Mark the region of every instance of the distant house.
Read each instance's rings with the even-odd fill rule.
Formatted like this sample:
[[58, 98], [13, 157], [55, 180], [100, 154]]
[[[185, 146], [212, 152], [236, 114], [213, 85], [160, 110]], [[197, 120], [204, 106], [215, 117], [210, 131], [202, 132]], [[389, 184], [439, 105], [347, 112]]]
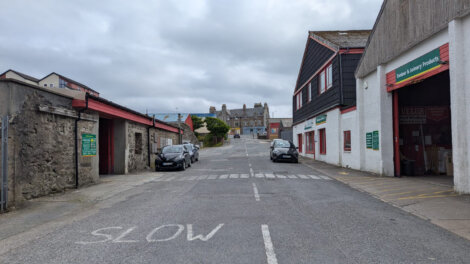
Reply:
[[216, 114], [218, 118], [227, 123], [231, 128], [231, 134], [265, 134], [267, 131], [267, 125], [269, 117], [269, 109], [267, 103], [264, 103], [264, 107], [261, 103], [255, 103], [253, 108], [247, 108], [244, 103], [243, 108], [239, 109], [228, 109], [224, 103], [221, 111], [217, 111], [215, 107], [211, 106], [209, 110], [210, 114]]
[[91, 94], [95, 96], [99, 96], [98, 92], [85, 85], [64, 76], [54, 72], [39, 80], [38, 85], [44, 87], [49, 87], [68, 88], [68, 89], [80, 91], [85, 92]]
[[99, 96], [99, 92], [96, 91], [85, 85], [64, 76], [54, 72], [41, 79], [36, 78], [14, 70], [10, 69], [0, 75], [0, 79], [14, 79], [30, 84], [35, 85], [53, 90], [58, 91], [57, 88], [65, 89], [69, 90], [82, 92], [90, 94], [94, 96]]
[[[178, 113], [157, 113], [148, 115], [155, 115], [155, 118], [162, 121], [169, 123], [176, 124], [178, 123]], [[181, 122], [187, 124], [193, 131], [193, 125], [191, 117], [191, 115], [187, 113], [181, 113]]]
[[269, 139], [273, 139], [282, 138], [281, 135], [281, 131], [283, 127], [284, 129], [286, 124], [287, 125], [292, 128], [292, 118], [270, 118], [268, 122], [269, 122], [268, 129], [268, 137]]

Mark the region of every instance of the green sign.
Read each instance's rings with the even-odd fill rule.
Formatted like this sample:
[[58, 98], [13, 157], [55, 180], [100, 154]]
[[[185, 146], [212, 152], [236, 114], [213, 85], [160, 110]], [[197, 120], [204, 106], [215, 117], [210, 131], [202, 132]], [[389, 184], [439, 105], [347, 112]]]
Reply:
[[366, 133], [366, 146], [368, 149], [372, 149], [372, 134], [374, 133], [370, 132], [368, 133]]
[[372, 149], [375, 150], [379, 150], [379, 131], [373, 131], [372, 134]]
[[96, 156], [96, 148], [97, 150], [96, 143], [96, 135], [92, 134], [82, 134], [82, 156], [88, 157], [91, 156]]
[[321, 124], [326, 123], [327, 115], [319, 115], [321, 116], [317, 116], [316, 119], [316, 125], [317, 125]]
[[395, 70], [396, 78], [396, 83], [400, 83], [408, 80], [419, 75], [425, 74], [425, 73], [441, 66], [440, 61], [440, 49], [438, 48], [406, 64], [400, 67]]

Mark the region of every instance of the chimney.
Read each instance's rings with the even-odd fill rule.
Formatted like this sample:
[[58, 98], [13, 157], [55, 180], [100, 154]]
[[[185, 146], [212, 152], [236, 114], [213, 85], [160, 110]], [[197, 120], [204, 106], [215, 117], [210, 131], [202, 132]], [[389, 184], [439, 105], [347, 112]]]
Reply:
[[209, 113], [214, 114], [216, 113], [216, 108], [214, 106], [210, 106], [209, 111]]
[[224, 112], [228, 111], [227, 110], [226, 104], [223, 104], [222, 107], [222, 111]]

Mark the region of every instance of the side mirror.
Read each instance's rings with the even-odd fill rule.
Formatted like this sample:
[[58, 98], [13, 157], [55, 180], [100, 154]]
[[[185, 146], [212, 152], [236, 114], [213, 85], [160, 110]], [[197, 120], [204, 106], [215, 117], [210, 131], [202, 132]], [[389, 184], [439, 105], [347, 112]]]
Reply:
[[196, 148], [199, 149], [200, 149], [200, 146], [199, 145], [195, 145]]

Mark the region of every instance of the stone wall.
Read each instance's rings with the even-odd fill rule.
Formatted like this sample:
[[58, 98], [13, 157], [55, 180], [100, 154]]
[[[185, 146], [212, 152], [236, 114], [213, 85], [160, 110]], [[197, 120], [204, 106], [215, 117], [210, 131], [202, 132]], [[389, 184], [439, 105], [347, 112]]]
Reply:
[[[0, 85], [0, 103], [8, 106], [0, 108], [0, 116], [7, 114], [11, 116], [9, 134], [10, 139], [9, 152], [9, 182], [10, 188], [9, 197], [10, 205], [18, 204], [25, 200], [57, 192], [61, 192], [66, 189], [75, 187], [75, 165], [74, 144], [75, 136], [74, 132], [75, 118], [67, 116], [39, 111], [39, 105], [45, 105], [67, 110], [73, 111], [71, 105], [72, 99], [16, 82], [2, 81]], [[80, 184], [88, 184], [96, 182], [99, 178], [98, 173], [98, 157], [81, 157], [79, 161], [80, 165]], [[98, 126], [97, 122], [89, 121], [79, 121], [79, 131], [85, 133], [97, 133]]]
[[178, 144], [178, 134], [173, 132], [166, 131], [161, 129], [150, 129], [150, 143], [151, 143], [150, 147], [151, 151], [150, 166], [151, 168], [155, 168], [154, 164], [157, 152], [161, 152], [161, 149], [169, 143], [168, 141], [171, 141], [171, 144]]
[[128, 141], [128, 150], [129, 148], [128, 157], [128, 172], [138, 171], [148, 169], [148, 145], [147, 130], [147, 126], [139, 124], [134, 122], [128, 121], [127, 131]]

